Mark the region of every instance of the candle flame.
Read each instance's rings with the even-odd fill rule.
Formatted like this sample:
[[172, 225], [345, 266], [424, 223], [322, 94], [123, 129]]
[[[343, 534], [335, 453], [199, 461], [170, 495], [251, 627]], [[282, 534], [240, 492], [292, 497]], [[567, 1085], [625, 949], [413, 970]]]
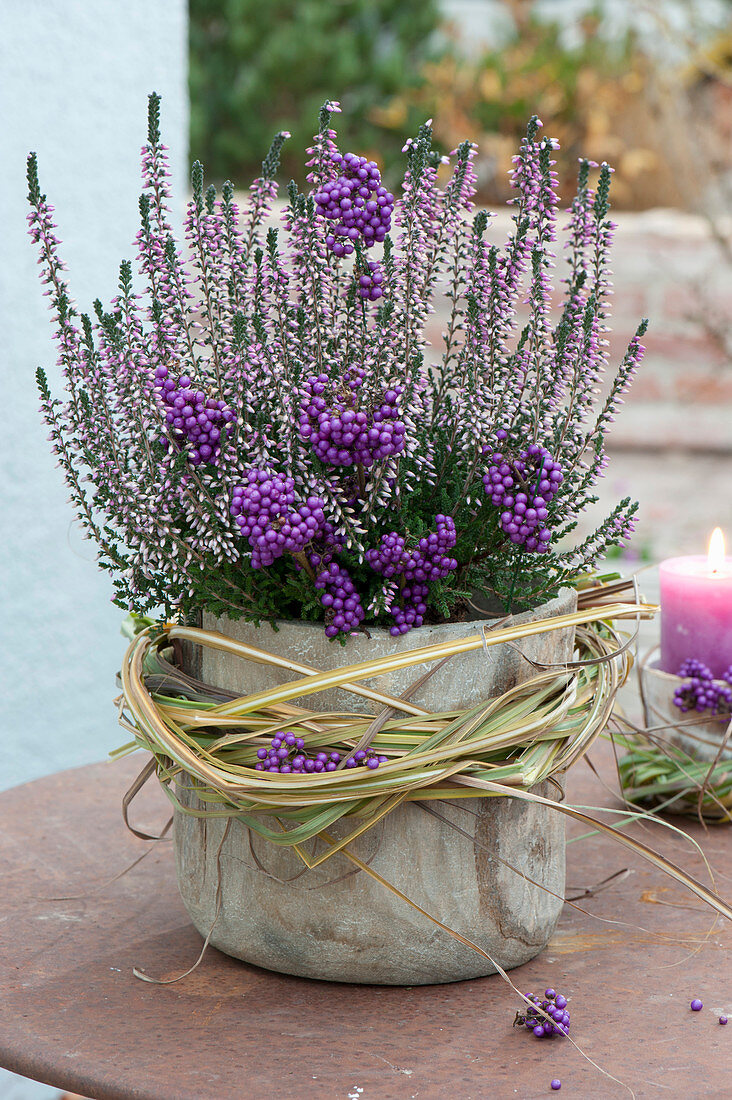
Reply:
[[708, 554], [708, 563], [710, 572], [714, 573], [718, 573], [723, 570], [725, 562], [725, 542], [723, 533], [720, 527], [716, 527], [712, 533], [709, 543]]

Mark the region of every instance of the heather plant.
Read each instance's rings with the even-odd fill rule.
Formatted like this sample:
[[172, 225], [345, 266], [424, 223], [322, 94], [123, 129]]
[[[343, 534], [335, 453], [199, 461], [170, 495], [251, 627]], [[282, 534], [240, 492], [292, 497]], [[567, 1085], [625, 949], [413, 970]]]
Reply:
[[[572, 583], [632, 530], [636, 505], [626, 498], [577, 546], [569, 539], [606, 465], [605, 437], [642, 356], [643, 321], [612, 378], [608, 379], [609, 253], [613, 229], [608, 200], [611, 170], [603, 164], [596, 188], [589, 187], [590, 162], [582, 161], [568, 220], [563, 304], [551, 321], [558, 205], [552, 142], [533, 117], [513, 166], [514, 227], [504, 247], [489, 242], [490, 215], [473, 209], [475, 148], [466, 141], [456, 150], [443, 188], [429, 123], [404, 145], [406, 169], [399, 198], [386, 190], [374, 161], [338, 150], [332, 122], [339, 104], [326, 102], [307, 162], [307, 191], [291, 182], [278, 229], [274, 227], [275, 175], [286, 132], [278, 133], [241, 210], [231, 183], [206, 188], [201, 163], [194, 163], [182, 245], [172, 236], [166, 150], [159, 135], [159, 97], [150, 96], [135, 274], [129, 259], [120, 266], [119, 291], [107, 309], [96, 300], [93, 316], [78, 312], [69, 296], [50, 206], [39, 187], [35, 155], [29, 157], [30, 234], [39, 247], [65, 382], [64, 400], [51, 396], [45, 374], [38, 370], [44, 417], [82, 527], [98, 545], [100, 565], [112, 573], [116, 603], [129, 610], [189, 614], [203, 610], [251, 619], [301, 618], [322, 621], [330, 638], [378, 623], [396, 635], [427, 622], [475, 617], [474, 601], [492, 599], [509, 610], [531, 607]], [[429, 346], [424, 330], [438, 293], [446, 296], [450, 314], [440, 348]]]

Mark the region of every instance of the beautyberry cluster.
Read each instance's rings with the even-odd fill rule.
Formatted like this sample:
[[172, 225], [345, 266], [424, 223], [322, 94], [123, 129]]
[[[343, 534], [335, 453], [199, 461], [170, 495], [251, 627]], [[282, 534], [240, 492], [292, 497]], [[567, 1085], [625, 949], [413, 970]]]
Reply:
[[391, 217], [394, 207], [394, 196], [382, 186], [380, 173], [376, 163], [351, 153], [334, 153], [331, 159], [334, 166], [343, 173], [336, 179], [325, 184], [314, 196], [318, 213], [327, 219], [336, 223], [326, 238], [327, 247], [338, 257], [349, 255], [354, 251], [354, 241], [361, 237], [366, 247], [383, 241], [391, 226]]
[[[570, 1028], [570, 1014], [567, 1008], [567, 998], [551, 988], [546, 988], [544, 1000], [533, 994], [528, 994], [527, 997], [536, 1007], [527, 1008], [525, 1012], [517, 1011], [513, 1026], [524, 1026], [538, 1038], [551, 1037], [556, 1034], [568, 1035]], [[542, 1008], [551, 1019], [549, 1022], [537, 1009]]]
[[365, 300], [376, 301], [383, 296], [382, 286], [384, 277], [380, 265], [375, 261], [367, 261], [368, 271], [363, 271], [359, 274], [357, 288], [359, 296]]
[[[278, 731], [270, 742], [270, 748], [263, 747], [257, 750], [257, 762], [254, 768], [259, 771], [267, 771], [282, 774], [297, 774], [331, 772], [336, 770], [342, 758], [342, 753], [321, 751], [313, 756], [308, 756], [305, 752], [305, 741], [291, 732]], [[372, 770], [378, 768], [379, 764], [388, 762], [388, 757], [376, 754], [371, 750], [358, 750], [347, 758], [344, 766], [348, 768], [365, 766]]]
[[294, 480], [261, 468], [248, 470], [246, 485], [234, 487], [230, 509], [243, 536], [247, 538], [252, 549], [251, 568], [262, 568], [270, 565], [285, 553], [298, 553], [321, 532], [325, 523], [323, 503], [319, 498], [311, 497], [295, 507]]
[[688, 658], [681, 666], [677, 675], [686, 679], [685, 683], [679, 686], [674, 693], [674, 704], [684, 713], [691, 711], [703, 712], [709, 710], [713, 715], [720, 714], [729, 715], [732, 709], [732, 668], [728, 669], [724, 677], [728, 684], [715, 682], [712, 671], [702, 662], [694, 658]]
[[448, 555], [448, 551], [454, 547], [456, 542], [455, 524], [451, 517], [439, 514], [435, 518], [436, 530], [420, 540], [414, 550], [406, 550], [406, 539], [394, 531], [382, 537], [378, 547], [368, 550], [365, 555], [370, 568], [388, 579], [401, 578], [401, 587], [395, 594], [388, 608], [395, 621], [389, 631], [394, 637], [407, 632], [413, 627], [422, 626], [430, 582], [443, 578], [451, 571], [457, 568], [457, 561]]
[[[167, 410], [165, 416], [174, 440], [179, 447], [188, 444], [192, 445], [187, 456], [190, 464], [196, 466], [202, 463], [215, 462], [220, 449], [220, 437], [223, 426], [234, 419], [234, 414], [224, 401], [208, 397], [201, 391], [192, 389], [190, 376], [184, 374], [177, 380], [170, 376], [168, 368], [162, 364], [155, 369], [155, 384], [160, 392]], [[168, 436], [162, 436], [163, 442], [167, 442]]]
[[694, 658], [689, 658], [683, 662], [679, 669], [677, 675], [684, 678], [697, 678], [704, 681], [713, 681], [714, 677], [710, 669], [702, 662]]
[[[493, 504], [503, 509], [500, 520], [501, 526], [512, 542], [524, 546], [527, 550], [540, 553], [547, 552], [552, 533], [545, 525], [548, 515], [548, 506], [563, 480], [561, 467], [544, 447], [534, 442], [513, 461], [501, 451], [493, 452], [488, 472], [482, 477], [485, 489]], [[507, 433], [502, 429], [496, 433], [500, 442], [506, 439]]]
[[315, 587], [323, 593], [319, 599], [326, 612], [325, 635], [330, 638], [334, 637], [339, 633], [347, 634], [357, 630], [364, 617], [365, 613], [348, 572], [338, 563], [332, 561], [316, 575]]
[[360, 465], [367, 468], [380, 461], [403, 450], [406, 430], [399, 416], [398, 402], [403, 388], [396, 386], [385, 391], [379, 405], [372, 409], [358, 408], [358, 393], [360, 381], [357, 375], [349, 385], [341, 386], [338, 391], [329, 393], [329, 379], [325, 373], [306, 379], [300, 410], [299, 432], [302, 439], [309, 442], [318, 458], [331, 466], [347, 466]]

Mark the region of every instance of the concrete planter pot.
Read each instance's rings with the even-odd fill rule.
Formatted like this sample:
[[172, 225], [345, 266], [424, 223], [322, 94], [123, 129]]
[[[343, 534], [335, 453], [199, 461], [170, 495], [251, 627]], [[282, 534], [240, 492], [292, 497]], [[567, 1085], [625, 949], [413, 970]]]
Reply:
[[[275, 971], [319, 979], [394, 985], [430, 984], [474, 978], [495, 972], [495, 967], [447, 933], [339, 854], [312, 871], [305, 871], [296, 853], [267, 843], [234, 820], [220, 853], [220, 911], [216, 922], [217, 855], [225, 826], [223, 819], [198, 817], [176, 812], [174, 838], [180, 894], [195, 926], [211, 943], [225, 953]], [[515, 968], [543, 950], [558, 922], [564, 889], [565, 847], [563, 816], [550, 808], [505, 798], [474, 798], [431, 803], [447, 821], [440, 820], [414, 802], [399, 807], [352, 844], [353, 851], [375, 871], [436, 918], [478, 944], [504, 968]], [[382, 629], [348, 639], [345, 648], [325, 640], [321, 625], [284, 622], [278, 630], [204, 617], [204, 628], [219, 630], [233, 637], [324, 669], [476, 633], [480, 623], [463, 623], [424, 627], [396, 640]], [[514, 649], [506, 645], [454, 657], [429, 680], [414, 700], [434, 710], [465, 708], [530, 678], [536, 670]], [[246, 694], [293, 677], [205, 649], [199, 672], [205, 681]], [[525, 639], [520, 649], [535, 662], [562, 663], [572, 658], [575, 631], [571, 628]], [[312, 697], [309, 707], [370, 711], [368, 701], [338, 690]], [[372, 681], [372, 685], [397, 696], [427, 669], [419, 665]], [[575, 592], [568, 591], [518, 621], [572, 612], [576, 605]], [[337, 838], [349, 834], [354, 822], [345, 819], [328, 831]], [[188, 806], [196, 808], [196, 792], [179, 792]], [[552, 798], [557, 790], [546, 782], [536, 792]]]
[[720, 752], [729, 721], [728, 715], [713, 716], [686, 726], [676, 724], [685, 719], [702, 717], [693, 713], [682, 713], [674, 703], [674, 692], [685, 680], [677, 676], [663, 671], [654, 663], [646, 662], [641, 669], [641, 682], [645, 721], [647, 728], [664, 726], [663, 735], [665, 741], [677, 747], [694, 759], [711, 764], [717, 760], [732, 760], [732, 743], [728, 742], [727, 746]]

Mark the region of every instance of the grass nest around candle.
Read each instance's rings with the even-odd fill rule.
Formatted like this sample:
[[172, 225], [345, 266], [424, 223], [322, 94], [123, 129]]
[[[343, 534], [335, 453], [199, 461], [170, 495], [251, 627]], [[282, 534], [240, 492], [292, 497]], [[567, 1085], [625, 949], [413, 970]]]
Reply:
[[628, 802], [655, 810], [692, 817], [712, 825], [732, 824], [732, 761], [723, 758], [712, 762], [696, 759], [677, 745], [667, 743], [660, 735], [648, 736], [640, 732], [630, 737], [615, 734], [615, 744], [625, 753], [618, 763], [618, 773], [623, 794]]

